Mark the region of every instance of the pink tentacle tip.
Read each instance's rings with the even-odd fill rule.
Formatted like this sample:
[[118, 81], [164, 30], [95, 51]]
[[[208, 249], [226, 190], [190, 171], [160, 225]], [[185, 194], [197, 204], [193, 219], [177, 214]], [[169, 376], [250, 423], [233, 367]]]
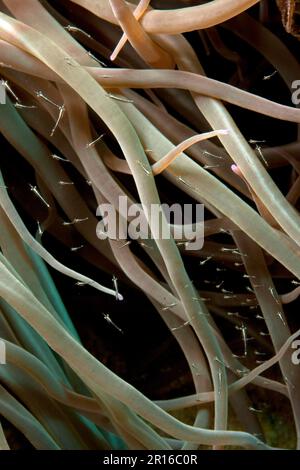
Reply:
[[240, 171], [237, 165], [236, 164], [232, 164], [231, 166], [231, 170], [235, 173], [239, 175]]
[[232, 164], [231, 166], [231, 170], [237, 175], [241, 178], [245, 179], [244, 178], [243, 175], [239, 166], [235, 164]]

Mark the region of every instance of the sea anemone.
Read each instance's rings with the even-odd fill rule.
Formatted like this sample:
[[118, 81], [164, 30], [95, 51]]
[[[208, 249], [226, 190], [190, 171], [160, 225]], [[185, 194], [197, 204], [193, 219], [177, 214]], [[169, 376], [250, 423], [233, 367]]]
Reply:
[[[1, 0], [0, 5], [1, 142], [0, 201], [0, 449], [121, 449], [182, 450], [238, 448], [255, 449], [300, 448], [300, 325], [296, 313], [300, 274], [300, 168], [299, 163], [300, 75], [296, 1], [240, 0], [96, 0]], [[173, 212], [184, 213], [186, 208], [202, 207], [203, 221], [194, 216], [179, 222]], [[118, 216], [113, 225], [119, 234], [110, 235], [111, 221], [104, 212], [111, 207]], [[152, 207], [159, 208], [159, 219], [153, 217]], [[129, 207], [119, 206], [125, 198]], [[283, 419], [287, 426], [279, 432]], [[133, 210], [139, 210], [138, 223]]]

